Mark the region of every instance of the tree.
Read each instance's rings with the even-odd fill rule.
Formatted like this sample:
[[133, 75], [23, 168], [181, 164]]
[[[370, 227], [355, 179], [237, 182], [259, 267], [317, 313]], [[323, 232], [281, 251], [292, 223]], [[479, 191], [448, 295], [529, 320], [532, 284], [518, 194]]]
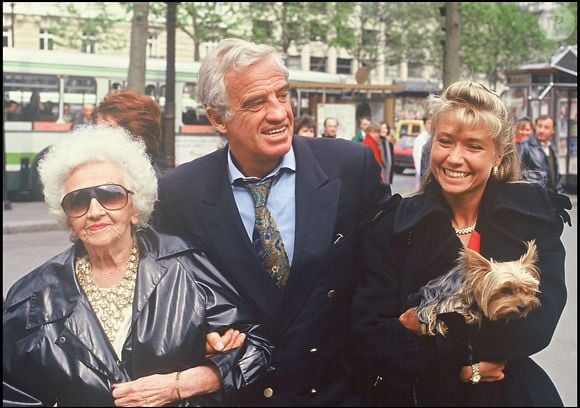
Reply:
[[[250, 40], [259, 43], [267, 43], [277, 48], [286, 54], [292, 45], [299, 49], [306, 44], [312, 41], [318, 41], [327, 48], [332, 47], [340, 47], [349, 48], [353, 46], [355, 41], [354, 29], [349, 23], [349, 16], [354, 12], [354, 2], [267, 2], [260, 3], [260, 7], [256, 9], [255, 5], [246, 3], [241, 12], [252, 22], [250, 31], [243, 35]], [[275, 24], [280, 26], [275, 30]]]
[[87, 18], [87, 13], [82, 4], [77, 7], [76, 3], [57, 3], [57, 7], [61, 10], [62, 17], [54, 17], [54, 24], [51, 25], [51, 30], [55, 35], [55, 43], [59, 45], [85, 52], [95, 53], [97, 43], [101, 50], [115, 50], [123, 48], [125, 44], [124, 40], [112, 30], [115, 24], [125, 20], [125, 16], [119, 14], [115, 15], [110, 10], [111, 5], [105, 2], [93, 3], [95, 8], [96, 15]]
[[460, 51], [461, 47], [460, 40], [460, 2], [446, 2], [444, 10], [445, 10], [445, 35], [443, 61], [443, 88], [447, 87], [460, 78], [461, 67], [460, 62]]
[[[218, 41], [231, 36], [240, 23], [241, 19], [236, 11], [242, 5], [238, 3], [211, 2], [182, 2], [177, 5], [176, 28], [185, 33], [193, 42], [194, 53], [193, 60], [198, 62], [201, 58], [200, 47], [202, 43]], [[165, 18], [166, 11], [166, 7], [165, 3], [153, 2], [150, 8], [151, 13], [156, 17], [161, 19]]]
[[133, 89], [141, 93], [145, 91], [146, 54], [148, 34], [148, 2], [133, 2], [133, 14], [131, 32], [130, 57], [128, 75], [128, 88]]
[[462, 42], [461, 53], [462, 60], [469, 72], [483, 75], [494, 90], [497, 86], [498, 82], [503, 79], [503, 72], [508, 69], [516, 67], [525, 62], [540, 61], [548, 58], [553, 50], [553, 44], [541, 33], [538, 23], [538, 17], [516, 3], [490, 3], [466, 2], [461, 5]]

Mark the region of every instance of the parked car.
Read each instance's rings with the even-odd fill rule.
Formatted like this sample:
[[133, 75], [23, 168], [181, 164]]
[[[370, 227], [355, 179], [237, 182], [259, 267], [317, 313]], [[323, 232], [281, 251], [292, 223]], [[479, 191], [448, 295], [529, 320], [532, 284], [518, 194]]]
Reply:
[[395, 143], [394, 150], [394, 158], [393, 169], [396, 174], [401, 174], [406, 169], [415, 169], [413, 157], [413, 147], [416, 137], [417, 136], [403, 136]]
[[423, 120], [413, 119], [402, 119], [397, 122], [396, 127], [396, 131], [395, 135], [398, 142], [402, 137], [407, 136], [417, 136], [425, 130], [425, 126]]

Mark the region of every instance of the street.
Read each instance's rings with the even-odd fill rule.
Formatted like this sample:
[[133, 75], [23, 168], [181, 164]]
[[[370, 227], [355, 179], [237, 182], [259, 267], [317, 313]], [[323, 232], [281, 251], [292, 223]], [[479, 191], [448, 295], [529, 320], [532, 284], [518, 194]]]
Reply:
[[[566, 280], [568, 292], [568, 297], [566, 306], [551, 343], [546, 349], [533, 356], [534, 360], [548, 373], [558, 389], [564, 402], [565, 406], [577, 406], [577, 253], [576, 249], [577, 241], [577, 213], [576, 196], [573, 196], [574, 207], [571, 213], [573, 227], [565, 226], [562, 238], [567, 251], [566, 264]], [[45, 261], [61, 252], [71, 244], [68, 238], [68, 234], [63, 231], [50, 231], [15, 234], [3, 234], [3, 296], [17, 279]], [[413, 191], [415, 180], [413, 172], [407, 171], [402, 175], [395, 175], [393, 191], [405, 194]]]

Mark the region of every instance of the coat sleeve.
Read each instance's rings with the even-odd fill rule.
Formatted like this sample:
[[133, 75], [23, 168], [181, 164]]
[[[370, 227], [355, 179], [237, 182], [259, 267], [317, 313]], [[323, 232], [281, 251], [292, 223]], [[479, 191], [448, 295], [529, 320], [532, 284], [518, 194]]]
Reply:
[[4, 403], [8, 403], [6, 398], [11, 396], [19, 404], [11, 406], [24, 406], [24, 402], [31, 403], [35, 400], [40, 401], [42, 406], [53, 406], [56, 401], [55, 397], [46, 386], [47, 384], [45, 373], [38, 361], [42, 349], [41, 344], [45, 339], [39, 336], [38, 328], [26, 329], [26, 311], [30, 308], [27, 300], [13, 304], [11, 295], [16, 294], [12, 290], [8, 295], [3, 307], [3, 371], [4, 391], [3, 395]]
[[271, 353], [273, 347], [270, 342], [262, 333], [261, 327], [257, 324], [248, 307], [234, 288], [217, 270], [205, 256], [198, 254], [194, 254], [197, 266], [194, 274], [197, 282], [205, 293], [207, 332], [215, 331], [222, 332], [231, 327], [244, 332], [247, 336], [244, 344], [241, 348], [230, 350], [226, 352], [213, 355], [207, 358], [218, 370], [222, 379], [223, 391], [227, 393], [233, 391], [243, 389], [253, 382], [263, 373], [270, 363]]
[[560, 239], [563, 227], [562, 219], [554, 213], [553, 221], [549, 222], [535, 222], [539, 226], [530, 234], [536, 241], [538, 257], [538, 266], [540, 270], [540, 292], [538, 296], [542, 305], [525, 318], [506, 322], [492, 322], [485, 319], [476, 339], [475, 351], [480, 360], [499, 361], [522, 358], [536, 353], [547, 347], [551, 340], [566, 302], [567, 294], [565, 283], [565, 250]]
[[392, 233], [392, 212], [368, 229], [364, 241], [363, 273], [354, 297], [352, 311], [352, 322], [354, 349], [356, 358], [360, 363], [360, 374], [372, 383], [379, 377], [383, 379], [390, 377], [398, 383], [411, 383], [410, 378], [414, 378], [428, 363], [433, 358], [434, 348], [434, 339], [425, 337], [420, 338], [401, 324], [398, 319], [403, 306], [400, 301], [401, 271], [401, 258], [406, 255], [398, 250], [398, 246], [393, 244], [395, 240]]

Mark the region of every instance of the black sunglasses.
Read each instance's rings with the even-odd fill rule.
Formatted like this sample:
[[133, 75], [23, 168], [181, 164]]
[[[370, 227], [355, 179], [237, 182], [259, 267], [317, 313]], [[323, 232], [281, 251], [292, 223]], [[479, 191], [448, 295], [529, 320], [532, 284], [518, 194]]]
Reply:
[[104, 184], [80, 189], [70, 192], [63, 197], [61, 205], [68, 218], [78, 218], [84, 215], [88, 212], [92, 198], [96, 198], [100, 205], [107, 210], [112, 211], [119, 210], [125, 207], [128, 202], [128, 194], [135, 194], [121, 185], [117, 184]]

